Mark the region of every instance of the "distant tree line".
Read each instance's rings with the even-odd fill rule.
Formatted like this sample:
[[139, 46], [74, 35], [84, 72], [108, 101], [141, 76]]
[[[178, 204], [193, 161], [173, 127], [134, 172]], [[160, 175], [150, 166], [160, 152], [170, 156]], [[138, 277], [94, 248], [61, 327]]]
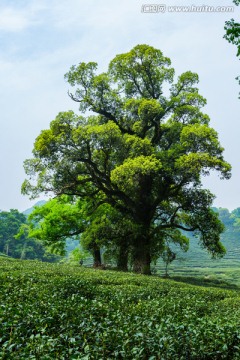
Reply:
[[240, 207], [237, 208], [232, 211], [230, 211], [226, 208], [218, 208], [214, 207], [213, 210], [219, 214], [219, 218], [224, 225], [225, 229], [221, 236], [221, 239], [227, 242], [228, 241], [239, 239], [239, 246], [240, 244]]
[[48, 261], [52, 262], [58, 260], [59, 256], [52, 254], [41, 241], [30, 237], [27, 231], [27, 226], [26, 224], [27, 220], [26, 216], [22, 213], [15, 209], [11, 209], [10, 211], [0, 211], [0, 253], [14, 258], [27, 259], [38, 259], [44, 261]]

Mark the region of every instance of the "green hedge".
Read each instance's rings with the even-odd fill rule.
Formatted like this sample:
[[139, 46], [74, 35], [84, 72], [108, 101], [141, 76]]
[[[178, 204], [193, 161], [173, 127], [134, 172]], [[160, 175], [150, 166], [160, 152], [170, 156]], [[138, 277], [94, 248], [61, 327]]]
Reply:
[[51, 264], [32, 261], [10, 261], [0, 258], [0, 358], [4, 360], [13, 359], [39, 359], [43, 360], [54, 359], [60, 360], [75, 359], [159, 359], [164, 360], [199, 359], [240, 359], [240, 302], [239, 291], [198, 287], [163, 279], [138, 275], [88, 269], [60, 264]]

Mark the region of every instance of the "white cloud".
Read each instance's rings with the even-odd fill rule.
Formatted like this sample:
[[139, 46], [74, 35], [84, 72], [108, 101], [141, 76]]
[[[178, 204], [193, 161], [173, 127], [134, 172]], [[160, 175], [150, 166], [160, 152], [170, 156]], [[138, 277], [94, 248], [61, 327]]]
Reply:
[[1, 10], [0, 17], [0, 30], [13, 32], [22, 30], [26, 28], [29, 24], [29, 19], [27, 18], [25, 13], [21, 11], [17, 11], [13, 9], [9, 8], [6, 8]]
[[3, 5], [0, 8], [0, 31], [9, 32], [18, 32], [26, 29], [31, 26], [35, 25], [42, 21], [38, 14], [46, 8], [42, 2], [42, 4], [36, 1], [31, 1], [33, 2], [22, 8], [20, 8]]

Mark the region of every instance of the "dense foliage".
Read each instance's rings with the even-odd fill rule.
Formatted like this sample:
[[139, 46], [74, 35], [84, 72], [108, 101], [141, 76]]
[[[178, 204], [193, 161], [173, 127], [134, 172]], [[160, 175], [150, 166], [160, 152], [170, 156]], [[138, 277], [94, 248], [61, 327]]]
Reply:
[[84, 213], [80, 211], [80, 208], [74, 204], [70, 204], [67, 199], [62, 198], [60, 202], [59, 199], [53, 199], [39, 206], [35, 206], [32, 210], [27, 219], [28, 229], [28, 236], [33, 237], [39, 240], [53, 251], [57, 252], [63, 255], [66, 251], [66, 238], [76, 239], [78, 234], [83, 231], [84, 224], [87, 220]]
[[[75, 94], [70, 95], [74, 101], [79, 102], [81, 113], [88, 111], [95, 114], [87, 117], [79, 116], [70, 111], [61, 113], [50, 123], [50, 128], [41, 132], [34, 145], [33, 158], [25, 161], [25, 170], [28, 176], [22, 187], [23, 193], [35, 196], [43, 192], [53, 193], [58, 197], [67, 195], [80, 206], [79, 217], [82, 213], [82, 206], [88, 205], [87, 227], [79, 228], [94, 246], [100, 237], [106, 242], [105, 246], [115, 247], [121, 261], [122, 269], [126, 269], [130, 257], [135, 272], [150, 273], [150, 262], [160, 256], [166, 244], [172, 241], [181, 245], [188, 242], [180, 230], [193, 231], [198, 235], [203, 246], [214, 256], [223, 255], [224, 249], [219, 240], [223, 227], [216, 214], [211, 209], [214, 196], [209, 191], [202, 188], [201, 177], [209, 174], [210, 170], [217, 170], [222, 178], [229, 179], [231, 166], [223, 159], [223, 149], [219, 143], [216, 131], [209, 126], [209, 117], [200, 111], [207, 101], [197, 92], [198, 75], [189, 71], [182, 73], [174, 83], [174, 71], [169, 58], [163, 56], [161, 51], [146, 45], [138, 45], [129, 52], [117, 56], [111, 61], [107, 73], [96, 74], [97, 64], [92, 62], [80, 64], [71, 68], [66, 77], [70, 85], [75, 88]], [[103, 214], [107, 222], [103, 230], [101, 218]], [[107, 229], [108, 239], [103, 235]]]
[[69, 266], [26, 261], [22, 262], [15, 260], [0, 260], [0, 323], [0, 356], [1, 360], [40, 359], [48, 360], [107, 359], [142, 359], [201, 360], [227, 359], [236, 360], [240, 358], [240, 302], [239, 291], [197, 287], [158, 278], [138, 275], [96, 270]]

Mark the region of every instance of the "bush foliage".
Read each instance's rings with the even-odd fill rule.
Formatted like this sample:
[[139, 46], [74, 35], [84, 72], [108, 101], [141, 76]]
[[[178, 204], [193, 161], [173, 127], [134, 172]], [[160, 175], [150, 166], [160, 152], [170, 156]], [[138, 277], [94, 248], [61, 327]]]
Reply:
[[53, 264], [34, 261], [10, 261], [5, 258], [0, 258], [0, 358], [4, 360], [33, 359], [49, 360], [54, 359], [146, 359], [150, 360], [165, 359], [196, 359], [240, 359], [240, 302], [239, 291], [194, 286], [155, 277], [109, 271], [103, 271], [61, 264]]

